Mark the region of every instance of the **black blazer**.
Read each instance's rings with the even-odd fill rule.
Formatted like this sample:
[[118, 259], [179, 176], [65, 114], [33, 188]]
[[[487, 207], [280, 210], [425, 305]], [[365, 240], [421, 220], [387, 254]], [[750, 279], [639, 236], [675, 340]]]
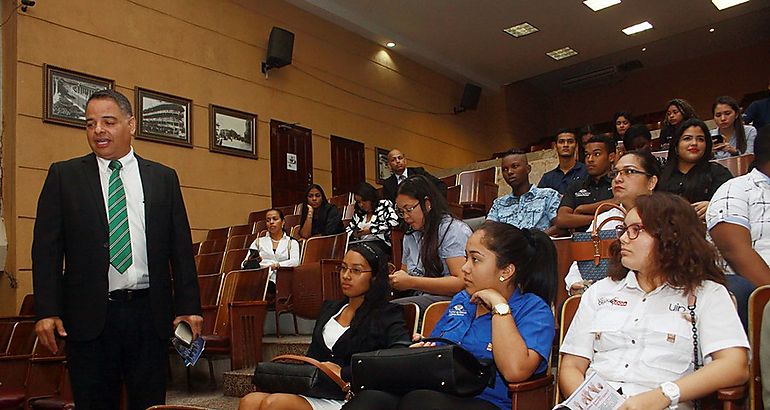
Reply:
[[376, 317], [368, 317], [358, 322], [355, 318], [350, 328], [340, 337], [331, 350], [326, 345], [323, 339], [323, 329], [327, 322], [347, 303], [347, 299], [338, 301], [324, 301], [319, 317], [316, 322], [309, 348], [305, 355], [322, 362], [329, 361], [341, 366], [341, 376], [343, 380], [350, 381], [351, 377], [350, 361], [353, 354], [395, 347], [404, 347], [410, 343], [411, 337], [406, 328], [402, 306], [387, 302], [383, 306]]
[[[441, 194], [445, 197], [447, 196], [447, 185], [441, 180], [430, 174], [421, 167], [407, 167], [407, 173], [409, 176], [416, 175], [422, 175], [428, 178], [434, 184]], [[383, 182], [383, 199], [387, 199], [394, 203], [396, 198], [398, 189], [397, 178], [395, 174], [393, 174]]]
[[[69, 339], [80, 341], [95, 339], [105, 327], [108, 298], [109, 241], [106, 209], [102, 192], [96, 156], [92, 153], [86, 156], [52, 164], [49, 171], [39, 198], [32, 249], [33, 279], [37, 320], [53, 316], [61, 316]], [[152, 319], [159, 338], [171, 338], [172, 324], [174, 316], [200, 314], [200, 302], [190, 229], [176, 171], [163, 165], [136, 156], [144, 195], [146, 243], [148, 262]]]

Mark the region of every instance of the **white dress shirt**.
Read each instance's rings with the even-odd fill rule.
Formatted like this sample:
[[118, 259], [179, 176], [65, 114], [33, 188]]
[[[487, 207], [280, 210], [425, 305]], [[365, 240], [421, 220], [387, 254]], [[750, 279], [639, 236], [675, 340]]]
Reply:
[[[127, 211], [129, 224], [129, 232], [131, 240], [131, 249], [132, 263], [122, 275], [110, 264], [109, 269], [109, 291], [121, 289], [142, 289], [150, 287], [148, 264], [145, 225], [145, 209], [143, 188], [139, 170], [139, 165], [132, 147], [129, 153], [118, 160], [122, 166], [119, 175], [122, 181], [126, 196]], [[111, 161], [97, 156], [97, 161], [105, 209], [107, 211], [109, 180], [113, 171], [108, 167]]]

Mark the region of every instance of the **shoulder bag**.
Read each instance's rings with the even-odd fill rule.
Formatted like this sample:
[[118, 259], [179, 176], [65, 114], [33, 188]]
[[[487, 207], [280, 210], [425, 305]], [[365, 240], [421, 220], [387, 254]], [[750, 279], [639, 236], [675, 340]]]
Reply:
[[303, 395], [311, 397], [339, 400], [345, 400], [349, 385], [324, 364], [310, 357], [294, 355], [281, 355], [274, 358], [269, 362], [261, 362], [257, 364], [253, 378], [253, 383], [259, 391], [269, 393], [285, 393]]

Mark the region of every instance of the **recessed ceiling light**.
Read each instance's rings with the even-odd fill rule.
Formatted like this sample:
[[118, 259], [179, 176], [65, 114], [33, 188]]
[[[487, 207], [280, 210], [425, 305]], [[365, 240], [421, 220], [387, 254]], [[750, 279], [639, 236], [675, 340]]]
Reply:
[[539, 29], [527, 22], [526, 22], [507, 28], [503, 29], [503, 31], [512, 36], [517, 38], [531, 34], [535, 32], [539, 31]]
[[623, 29], [622, 28], [623, 33], [630, 36], [631, 35], [639, 33], [653, 28], [652, 24], [646, 21], [643, 22]]
[[641, 50], [642, 52], [646, 52], [647, 50], [646, 46], [645, 48], [644, 46]]
[[578, 54], [576, 51], [569, 47], [565, 47], [545, 53], [550, 57], [558, 61]]
[[717, 8], [720, 11], [733, 6], [744, 3], [750, 1], [748, 0], [712, 0], [712, 2]]
[[396, 43], [392, 42], [388, 42], [387, 44], [386, 42], [386, 47], [391, 48], [395, 47], [396, 45]]
[[711, 33], [715, 32], [715, 29], [714, 28], [710, 28], [709, 31]]
[[620, 4], [622, 0], [587, 0], [583, 1], [583, 5], [584, 4], [595, 12], [614, 5]]

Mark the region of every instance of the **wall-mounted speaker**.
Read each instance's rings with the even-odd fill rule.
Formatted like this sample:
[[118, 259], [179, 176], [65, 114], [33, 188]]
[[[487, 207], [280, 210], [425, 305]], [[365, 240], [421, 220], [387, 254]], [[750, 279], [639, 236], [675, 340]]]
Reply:
[[270, 34], [267, 51], [266, 61], [262, 63], [262, 72], [264, 73], [273, 68], [279, 68], [291, 64], [293, 51], [294, 33], [284, 29], [276, 27], [273, 27]]
[[473, 110], [477, 109], [482, 89], [480, 87], [470, 83], [466, 83], [459, 107], [455, 107], [454, 112], [457, 113], [463, 112], [467, 110]]

